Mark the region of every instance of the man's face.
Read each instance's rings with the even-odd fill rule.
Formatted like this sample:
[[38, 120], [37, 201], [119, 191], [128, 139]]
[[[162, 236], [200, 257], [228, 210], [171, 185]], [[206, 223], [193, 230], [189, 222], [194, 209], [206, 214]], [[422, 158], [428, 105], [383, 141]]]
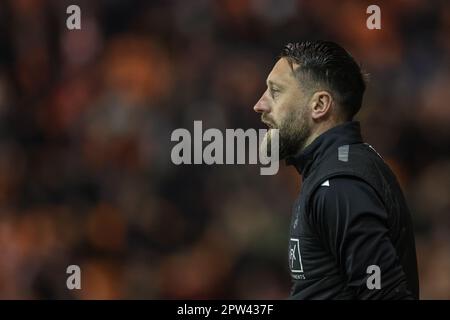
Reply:
[[[296, 153], [302, 149], [311, 132], [311, 112], [308, 103], [310, 97], [307, 90], [303, 88], [294, 74], [286, 58], [282, 58], [275, 64], [266, 81], [267, 89], [254, 107], [255, 111], [262, 114], [260, 119], [271, 129], [279, 129], [279, 158], [283, 159]], [[261, 144], [261, 148], [270, 151], [271, 130], [269, 130]], [[294, 65], [295, 69], [299, 65]]]

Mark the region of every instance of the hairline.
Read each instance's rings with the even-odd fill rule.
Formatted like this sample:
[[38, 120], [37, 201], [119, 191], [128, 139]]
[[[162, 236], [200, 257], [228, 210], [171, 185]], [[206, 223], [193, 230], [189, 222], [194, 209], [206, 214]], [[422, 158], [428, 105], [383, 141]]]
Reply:
[[[293, 75], [296, 80], [300, 83], [299, 77], [303, 75], [303, 77], [309, 85], [305, 86], [303, 82], [303, 88], [309, 90], [318, 89], [316, 88], [323, 86], [323, 90], [328, 91], [333, 95], [331, 96], [336, 96], [335, 102], [340, 105], [340, 100], [339, 93], [328, 85], [323, 81], [314, 81], [313, 76], [309, 75], [307, 70], [302, 69], [301, 63], [297, 62], [295, 58], [287, 55], [280, 55], [280, 59], [286, 59]], [[295, 63], [299, 67], [293, 68]], [[320, 84], [316, 83], [320, 82]]]

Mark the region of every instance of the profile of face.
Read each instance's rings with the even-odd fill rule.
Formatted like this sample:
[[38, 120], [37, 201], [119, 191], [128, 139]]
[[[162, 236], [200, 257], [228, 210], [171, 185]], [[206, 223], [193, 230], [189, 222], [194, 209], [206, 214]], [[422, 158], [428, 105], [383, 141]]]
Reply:
[[[267, 88], [257, 103], [255, 104], [254, 109], [257, 113], [261, 113], [261, 121], [267, 125], [269, 129], [264, 138], [261, 144], [261, 149], [269, 155], [272, 133], [272, 129], [279, 129], [279, 156], [280, 160], [293, 155], [302, 150], [311, 134], [311, 128], [313, 124], [311, 104], [311, 94], [302, 85], [296, 77], [287, 59], [282, 58], [277, 61], [266, 80]], [[299, 65], [293, 65], [294, 69]]]

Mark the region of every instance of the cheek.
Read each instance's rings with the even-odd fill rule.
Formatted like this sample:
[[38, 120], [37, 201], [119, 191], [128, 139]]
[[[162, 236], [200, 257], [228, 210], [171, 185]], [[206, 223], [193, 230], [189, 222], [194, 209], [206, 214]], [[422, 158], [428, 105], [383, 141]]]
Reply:
[[278, 107], [277, 118], [279, 122], [279, 123], [283, 122], [288, 118], [292, 116], [297, 113], [298, 113], [299, 109], [300, 106], [293, 99], [289, 99], [285, 98], [286, 99], [280, 99]]

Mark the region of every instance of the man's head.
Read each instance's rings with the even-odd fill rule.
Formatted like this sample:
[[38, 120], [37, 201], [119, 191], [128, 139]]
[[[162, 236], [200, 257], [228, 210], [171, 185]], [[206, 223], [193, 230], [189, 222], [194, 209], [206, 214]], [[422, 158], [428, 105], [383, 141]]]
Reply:
[[[267, 79], [267, 89], [254, 107], [255, 111], [262, 114], [261, 119], [272, 129], [279, 129], [280, 160], [294, 154], [303, 149], [319, 135], [325, 131], [343, 122], [352, 120], [354, 115], [358, 112], [361, 106], [365, 85], [360, 68], [348, 52], [337, 44], [325, 41], [306, 41], [286, 45]], [[270, 141], [270, 130], [263, 143], [265, 147]]]

